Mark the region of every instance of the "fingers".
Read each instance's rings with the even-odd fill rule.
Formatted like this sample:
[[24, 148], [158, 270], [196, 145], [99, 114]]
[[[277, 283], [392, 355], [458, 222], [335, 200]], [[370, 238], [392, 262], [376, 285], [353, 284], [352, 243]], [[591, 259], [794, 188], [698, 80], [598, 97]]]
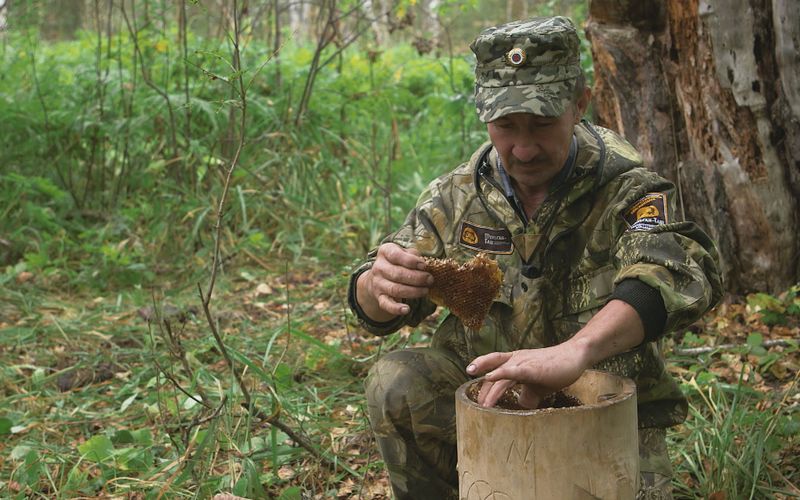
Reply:
[[[405, 249], [395, 244], [384, 244], [379, 249], [372, 269], [372, 273], [391, 283], [406, 287], [406, 292], [410, 288], [424, 288], [427, 294], [427, 287], [433, 283], [433, 277], [425, 271], [425, 262], [415, 249]], [[396, 298], [402, 289], [385, 290], [389, 294]]]
[[[481, 386], [476, 403], [484, 407], [494, 407], [500, 400], [506, 391], [518, 384], [513, 380], [506, 379], [495, 381], [489, 381], [484, 379]], [[521, 388], [517, 402], [522, 407], [528, 409], [536, 409], [544, 398], [554, 391], [530, 384], [521, 384]]]
[[383, 310], [396, 316], [408, 314], [411, 308], [406, 304], [395, 299], [385, 294], [378, 295], [378, 301], [379, 307]]
[[[480, 375], [495, 369], [508, 361], [513, 356], [513, 352], [495, 352], [493, 353], [487, 354], [474, 359], [467, 368], [467, 373], [471, 375]], [[487, 379], [496, 380], [504, 377], [489, 377], [487, 374]]]
[[405, 248], [393, 243], [387, 243], [379, 247], [377, 255], [377, 260], [385, 259], [393, 265], [408, 269], [415, 269], [420, 271], [424, 271], [426, 267], [425, 261], [420, 255], [417, 249], [413, 248]]
[[379, 246], [376, 259], [371, 270], [371, 281], [372, 293], [377, 299], [379, 307], [385, 311], [394, 315], [408, 314], [410, 307], [404, 303], [404, 299], [414, 299], [423, 297], [428, 294], [428, 288], [433, 282], [433, 277], [425, 271], [425, 262], [416, 249], [406, 249], [392, 243]]
[[519, 405], [528, 409], [537, 409], [542, 400], [546, 395], [529, 385], [522, 385], [522, 389], [519, 396], [518, 401]]
[[486, 374], [486, 378], [493, 381], [503, 379], [509, 379], [521, 382], [531, 382], [537, 380], [538, 371], [536, 365], [531, 363], [522, 364], [521, 360], [515, 360], [508, 363], [502, 363], [490, 372]]
[[514, 386], [515, 382], [511, 380], [500, 380], [495, 382], [489, 381], [484, 381], [479, 392], [478, 399], [478, 404], [485, 407], [493, 407], [503, 395], [506, 390]]

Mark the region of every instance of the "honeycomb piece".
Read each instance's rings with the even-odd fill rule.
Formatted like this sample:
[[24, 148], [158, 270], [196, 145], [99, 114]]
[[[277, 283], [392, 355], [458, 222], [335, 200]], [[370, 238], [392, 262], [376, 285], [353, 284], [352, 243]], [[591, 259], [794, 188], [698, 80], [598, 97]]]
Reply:
[[434, 276], [434, 282], [429, 292], [429, 298], [438, 305], [446, 307], [460, 319], [466, 327], [475, 330], [480, 329], [493, 301], [498, 295], [502, 283], [503, 275], [496, 262], [484, 254], [480, 253], [462, 265], [451, 259], [441, 259], [425, 258], [427, 266], [426, 270]]

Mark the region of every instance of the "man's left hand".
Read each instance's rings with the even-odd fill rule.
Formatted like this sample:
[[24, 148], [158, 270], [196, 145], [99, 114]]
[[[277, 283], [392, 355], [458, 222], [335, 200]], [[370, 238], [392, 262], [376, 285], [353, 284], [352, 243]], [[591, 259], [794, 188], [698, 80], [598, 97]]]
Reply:
[[496, 352], [478, 357], [467, 367], [467, 374], [474, 376], [486, 374], [478, 398], [478, 404], [488, 408], [494, 406], [507, 389], [518, 383], [523, 385], [518, 404], [527, 408], [537, 408], [543, 398], [577, 381], [584, 371], [602, 360], [640, 345], [645, 340], [643, 322], [634, 308], [621, 300], [614, 299], [608, 303], [577, 333], [564, 343], [545, 348], [520, 350], [511, 352]]
[[494, 406], [506, 390], [518, 383], [522, 385], [519, 401], [520, 405], [526, 408], [537, 408], [543, 398], [575, 382], [587, 368], [582, 358], [568, 342], [547, 348], [521, 350], [512, 352], [494, 352], [477, 358], [468, 366], [467, 371], [470, 375], [486, 374], [478, 396], [478, 404], [488, 408]]

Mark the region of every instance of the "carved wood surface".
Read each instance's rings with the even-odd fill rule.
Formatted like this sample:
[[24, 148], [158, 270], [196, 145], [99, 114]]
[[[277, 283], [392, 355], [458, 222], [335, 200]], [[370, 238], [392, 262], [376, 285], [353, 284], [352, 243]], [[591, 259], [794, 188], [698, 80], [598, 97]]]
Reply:
[[480, 407], [466, 396], [466, 389], [474, 380], [462, 386], [456, 393], [456, 415], [459, 483], [459, 499], [480, 500], [583, 498], [635, 498], [637, 484], [639, 460], [635, 384], [631, 381], [604, 372], [589, 370], [574, 385], [564, 390], [585, 403], [579, 407], [516, 411]]

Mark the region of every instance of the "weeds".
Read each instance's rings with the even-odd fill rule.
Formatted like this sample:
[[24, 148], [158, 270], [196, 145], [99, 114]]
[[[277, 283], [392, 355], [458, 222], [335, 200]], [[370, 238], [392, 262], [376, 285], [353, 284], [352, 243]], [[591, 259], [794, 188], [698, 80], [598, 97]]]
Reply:
[[[135, 498], [206, 498], [221, 490], [255, 498], [388, 497], [387, 479], [367, 426], [361, 382], [380, 351], [426, 342], [436, 318], [413, 332], [404, 331], [384, 339], [364, 338], [357, 330], [345, 304], [346, 267], [400, 222], [427, 182], [461, 162], [486, 138], [470, 103], [473, 81], [470, 59], [462, 54], [419, 56], [409, 46], [377, 47], [347, 39], [349, 45], [287, 43], [285, 35], [261, 41], [247, 33], [236, 64], [231, 62], [229, 40], [194, 33], [181, 1], [177, 28], [153, 20], [149, 2], [110, 2], [107, 20], [72, 41], [41, 43], [35, 30], [9, 30], [0, 59], [0, 200], [0, 438], [0, 496], [16, 498], [64, 498], [125, 495]], [[706, 329], [684, 334], [680, 346], [713, 348], [700, 356], [673, 355], [691, 403], [691, 419], [673, 434], [680, 495], [727, 493], [729, 498], [791, 495], [797, 481], [797, 388], [785, 381], [798, 372], [796, 346], [763, 342], [790, 338], [797, 327], [798, 290], [779, 297], [756, 294], [738, 317], [722, 311]], [[715, 332], [743, 348], [733, 354], [716, 350], [705, 332]], [[216, 272], [199, 303], [196, 287]], [[264, 64], [280, 48], [280, 65]], [[227, 200], [220, 187], [229, 173]], [[205, 314], [213, 292], [214, 314]], [[237, 169], [230, 167], [239, 150]]]
[[797, 434], [798, 423], [786, 409], [786, 400], [795, 388], [791, 387], [774, 402], [741, 382], [735, 385], [709, 384], [702, 387], [694, 380], [687, 386], [692, 401], [688, 423], [672, 439], [678, 454], [679, 474], [688, 479], [687, 483], [680, 482], [676, 495], [693, 498], [697, 495], [708, 497], [721, 492], [728, 498], [774, 498], [777, 493], [789, 496], [797, 493], [782, 477], [783, 458], [780, 453], [787, 440]]
[[[231, 78], [210, 42], [189, 35], [193, 51], [189, 101], [174, 99], [191, 110], [191, 123], [182, 123], [189, 111], [168, 113], [160, 94], [136, 83], [138, 67], [147, 59], [151, 79], [166, 73], [178, 86], [184, 76], [159, 55], [160, 34], [138, 31], [138, 52], [129, 38], [118, 34], [110, 39], [106, 63], [118, 69], [109, 72], [102, 119], [87, 116], [85, 109], [94, 109], [96, 75], [92, 36], [41, 48], [34, 55], [21, 50], [6, 52], [1, 62], [7, 74], [17, 74], [21, 85], [0, 87], [0, 113], [10, 118], [0, 125], [0, 147], [5, 153], [0, 178], [0, 196], [13, 202], [3, 208], [0, 233], [6, 242], [4, 264], [21, 262], [30, 272], [53, 274], [54, 285], [121, 286], [153, 284], [160, 275], [181, 266], [173, 257], [196, 255], [207, 263], [208, 207], [218, 204], [211, 187], [220, 181], [220, 169], [233, 153], [227, 141], [228, 100], [219, 100], [220, 83]], [[347, 72], [338, 74], [329, 67], [315, 78], [315, 103], [297, 129], [283, 121], [292, 105], [291, 93], [272, 95], [273, 67], [263, 66], [262, 77], [252, 80], [241, 171], [234, 175], [239, 188], [228, 214], [233, 230], [223, 242], [223, 254], [245, 252], [291, 259], [309, 255], [341, 263], [364, 251], [403, 218], [423, 184], [463, 160], [465, 153], [483, 140], [468, 96], [471, 91], [472, 74], [466, 59], [454, 60], [458, 95], [453, 96], [446, 70], [433, 58], [419, 58], [404, 48], [389, 49], [371, 61], [356, 49], [342, 55]], [[291, 88], [305, 78], [306, 50], [286, 47], [282, 55], [284, 85]], [[252, 40], [243, 54], [244, 64], [254, 72], [271, 52]], [[29, 58], [36, 58], [43, 87], [37, 92], [31, 81]], [[180, 152], [175, 155], [171, 129], [190, 130], [191, 137], [177, 137]], [[105, 150], [101, 166], [87, 163], [93, 147]], [[11, 46], [25, 44], [20, 37]]]
[[777, 298], [763, 293], [749, 296], [744, 304], [725, 305], [706, 323], [710, 336], [687, 332], [682, 336], [681, 345], [673, 348], [674, 372], [683, 379], [682, 389], [690, 401], [688, 421], [669, 434], [671, 449], [675, 452], [676, 498], [793, 498], [799, 494], [800, 466], [797, 457], [800, 416], [798, 409], [798, 325], [800, 319], [796, 286]]

